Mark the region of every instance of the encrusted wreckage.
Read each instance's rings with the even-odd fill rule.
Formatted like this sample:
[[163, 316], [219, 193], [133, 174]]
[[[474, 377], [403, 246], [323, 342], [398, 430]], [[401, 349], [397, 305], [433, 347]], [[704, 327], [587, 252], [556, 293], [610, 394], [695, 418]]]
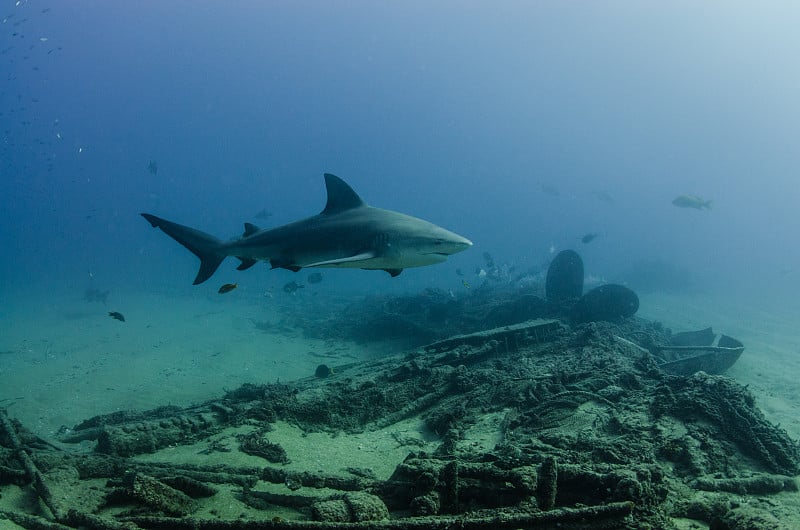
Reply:
[[[336, 367], [325, 377], [312, 377], [289, 384], [245, 385], [213, 401], [187, 408], [165, 407], [145, 412], [127, 412], [95, 417], [65, 431], [57, 445], [36, 438], [3, 411], [0, 415], [0, 494], [8, 487], [30, 488], [40, 501], [0, 513], [23, 528], [156, 529], [224, 529], [257, 528], [296, 529], [539, 528], [672, 528], [674, 518], [690, 518], [727, 529], [758, 528], [759, 521], [787, 521], [780, 503], [749, 502], [750, 496], [779, 495], [797, 488], [793, 477], [800, 472], [800, 449], [784, 431], [766, 421], [748, 390], [729, 378], [698, 372], [688, 376], [669, 375], [659, 367], [660, 360], [639, 345], [669, 344], [669, 331], [638, 318], [618, 323], [598, 322], [568, 327], [555, 320], [537, 320], [438, 341], [408, 354]], [[374, 432], [417, 417], [433, 441], [424, 444], [398, 438], [396, 443], [409, 448], [388, 479], [362, 467], [354, 450], [352, 466], [337, 473], [316, 471], [311, 461], [305, 471], [288, 470], [285, 463], [303, 464], [303, 455], [270, 440], [272, 426], [282, 421], [308, 432], [326, 432], [346, 436]], [[188, 444], [204, 448], [191, 463], [169, 460], [169, 449]], [[473, 440], [488, 415], [499, 418], [493, 426], [496, 443], [487, 446]], [[226, 518], [214, 513], [220, 502], [236, 505], [240, 517]], [[239, 457], [244, 453], [264, 459], [264, 466], [243, 466]], [[79, 491], [80, 503], [64, 503], [64, 490]]]

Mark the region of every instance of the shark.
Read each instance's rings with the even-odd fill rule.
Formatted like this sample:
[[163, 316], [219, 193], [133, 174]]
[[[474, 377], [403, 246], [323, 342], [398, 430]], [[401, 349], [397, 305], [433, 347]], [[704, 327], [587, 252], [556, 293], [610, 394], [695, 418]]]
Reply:
[[153, 227], [158, 228], [200, 258], [200, 268], [192, 284], [197, 285], [209, 280], [226, 257], [236, 257], [241, 261], [236, 270], [247, 270], [259, 261], [267, 261], [272, 269], [281, 268], [297, 272], [304, 268], [352, 268], [387, 271], [394, 278], [406, 268], [425, 266], [443, 262], [451, 255], [465, 250], [473, 245], [470, 240], [427, 221], [405, 214], [368, 205], [344, 180], [330, 173], [324, 173], [327, 198], [326, 206], [319, 214], [274, 228], [264, 229], [250, 223], [245, 223], [242, 237], [228, 241], [223, 241], [202, 231], [166, 220], [148, 213], [140, 213]]

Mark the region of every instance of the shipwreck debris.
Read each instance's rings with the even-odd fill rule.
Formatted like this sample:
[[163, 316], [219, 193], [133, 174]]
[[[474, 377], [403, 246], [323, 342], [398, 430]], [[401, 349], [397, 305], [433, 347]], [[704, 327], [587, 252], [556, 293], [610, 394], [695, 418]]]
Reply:
[[510, 353], [518, 350], [523, 347], [541, 343], [551, 339], [561, 330], [561, 324], [556, 320], [539, 319], [464, 335], [459, 335], [435, 342], [424, 347], [425, 352], [438, 353], [449, 351], [459, 347], [480, 348], [490, 343], [494, 344], [495, 348], [505, 353]]
[[[753, 521], [735, 510], [750, 495], [774, 495], [797, 487], [792, 477], [800, 473], [800, 447], [785, 432], [765, 419], [750, 392], [730, 378], [699, 373], [686, 377], [665, 373], [650, 347], [669, 343], [669, 330], [634, 317], [621, 322], [594, 322], [570, 327], [555, 320], [537, 320], [444, 339], [405, 354], [337, 367], [335, 377], [310, 377], [287, 384], [247, 384], [214, 400], [185, 408], [165, 407], [143, 412], [123, 412], [94, 417], [64, 431], [61, 442], [82, 445], [67, 453], [30, 436], [3, 413], [0, 417], [0, 488], [9, 483], [31, 488], [53, 512], [44, 517], [21, 510], [29, 526], [49, 524], [67, 528], [324, 529], [509, 528], [668, 528], [670, 517], [692, 515], [707, 523], [723, 519], [731, 530], [742, 530], [735, 521]], [[361, 467], [356, 453], [350, 469], [322, 472], [287, 445], [275, 443], [265, 435], [279, 421], [305, 432], [326, 432], [336, 436], [377, 432], [407, 421], [418, 422], [427, 439], [419, 445], [409, 444], [406, 458], [393, 464], [394, 472], [380, 477]], [[247, 516], [209, 518], [208, 507], [225, 502]], [[65, 487], [82, 492], [83, 506], [59, 505]], [[192, 461], [173, 460], [170, 451], [185, 444], [197, 444], [181, 454]], [[247, 453], [273, 460], [272, 464], [239, 465], [242, 461], [258, 462]], [[197, 446], [223, 449], [197, 452]], [[771, 504], [759, 507], [767, 518]], [[384, 436], [394, 444], [403, 436]], [[97, 441], [91, 452], [86, 441]]]

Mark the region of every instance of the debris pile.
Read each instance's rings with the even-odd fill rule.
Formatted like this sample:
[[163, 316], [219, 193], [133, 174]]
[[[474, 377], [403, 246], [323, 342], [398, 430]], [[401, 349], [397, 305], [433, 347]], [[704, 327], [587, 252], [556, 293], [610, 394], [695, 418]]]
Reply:
[[[215, 400], [188, 408], [165, 407], [146, 412], [118, 413], [92, 418], [63, 433], [60, 448], [31, 436], [22, 426], [0, 413], [0, 495], [8, 488], [30, 488], [46, 508], [26, 504], [0, 514], [25, 528], [153, 529], [158, 528], [264, 528], [366, 529], [465, 528], [672, 528], [674, 517], [689, 518], [732, 530], [757, 527], [756, 521], [793, 521], [791, 511], [778, 503], [760, 503], [755, 496], [778, 495], [798, 488], [793, 477], [800, 472], [800, 447], [782, 429], [767, 422], [749, 391], [731, 379], [699, 372], [689, 376], [670, 375], [659, 368], [659, 359], [637, 344], [668, 343], [669, 332], [658, 325], [634, 318], [617, 323], [597, 322], [569, 327], [556, 320], [537, 320], [434, 342], [409, 354], [335, 367], [326, 378], [311, 377], [289, 384], [245, 385]], [[270, 439], [272, 425], [283, 421], [307, 432], [329, 432], [343, 437], [378, 431], [416, 417], [434, 441], [421, 447], [396, 438], [408, 451], [389, 478], [377, 478], [371, 470], [360, 467], [356, 452], [351, 467], [335, 473], [318, 471], [313, 462]], [[169, 450], [182, 443], [205, 447], [192, 462], [170, 461]], [[220, 504], [237, 506], [241, 517], [223, 518], [215, 511]], [[257, 455], [265, 465], [241, 466], [242, 454]], [[303, 472], [286, 468], [288, 462], [309, 466]]]

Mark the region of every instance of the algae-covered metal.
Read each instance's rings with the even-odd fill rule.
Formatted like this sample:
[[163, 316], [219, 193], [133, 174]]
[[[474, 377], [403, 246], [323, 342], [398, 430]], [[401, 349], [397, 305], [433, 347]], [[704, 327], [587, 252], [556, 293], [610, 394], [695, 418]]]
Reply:
[[691, 375], [697, 372], [701, 371], [711, 374], [722, 374], [737, 362], [745, 347], [739, 340], [723, 334], [717, 336], [709, 326], [708, 328], [696, 331], [679, 333], [671, 337], [670, 344], [665, 346], [654, 346], [652, 350], [659, 360], [659, 367], [669, 373], [676, 375]]
[[449, 351], [461, 346], [467, 346], [475, 348], [484, 346], [493, 341], [497, 344], [497, 348], [507, 352], [514, 352], [525, 346], [545, 342], [552, 339], [562, 327], [558, 320], [538, 319], [517, 324], [504, 326], [474, 333], [459, 335], [435, 342], [424, 347], [425, 351], [429, 353], [439, 353]]

